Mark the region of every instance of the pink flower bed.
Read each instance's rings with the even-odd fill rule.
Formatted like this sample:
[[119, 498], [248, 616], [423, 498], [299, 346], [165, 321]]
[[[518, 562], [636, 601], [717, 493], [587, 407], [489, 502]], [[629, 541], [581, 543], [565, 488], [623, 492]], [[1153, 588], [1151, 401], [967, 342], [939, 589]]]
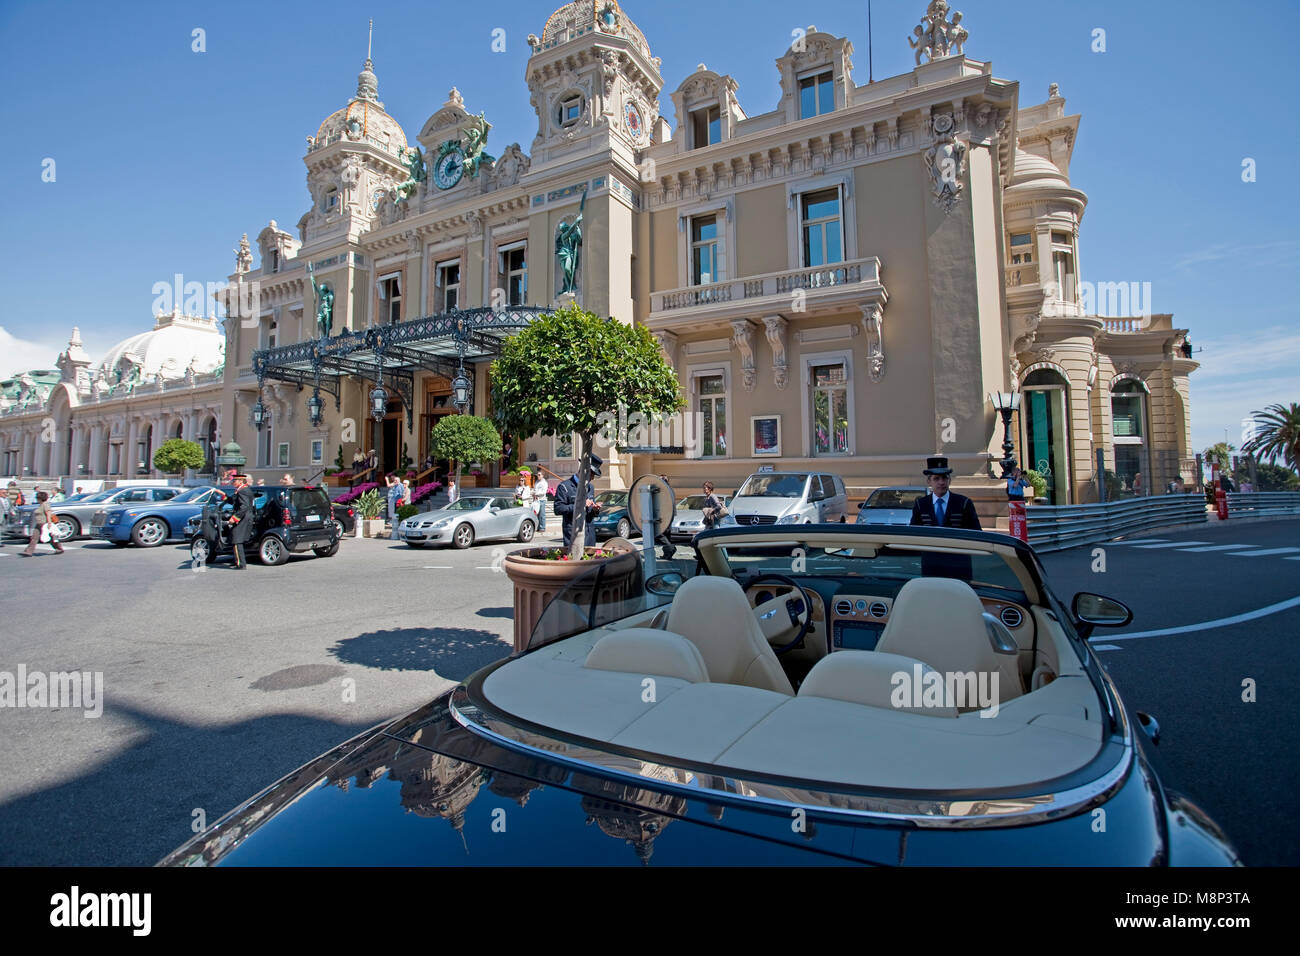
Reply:
[[443, 488], [443, 483], [435, 481], [421, 485], [412, 490], [411, 497], [411, 503], [413, 504], [439, 491]]
[[334, 501], [338, 503], [350, 503], [355, 500], [368, 491], [379, 487], [378, 482], [367, 482], [352, 489], [348, 492], [335, 498]]

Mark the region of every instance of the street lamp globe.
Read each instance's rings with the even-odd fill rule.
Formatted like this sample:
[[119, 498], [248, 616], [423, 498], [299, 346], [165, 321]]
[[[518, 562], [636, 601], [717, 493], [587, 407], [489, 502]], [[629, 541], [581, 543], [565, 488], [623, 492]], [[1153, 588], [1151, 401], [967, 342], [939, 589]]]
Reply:
[[267, 410], [259, 395], [258, 400], [253, 407], [252, 412], [253, 423], [260, 432], [265, 423]]
[[383, 419], [387, 411], [388, 394], [380, 382], [371, 391], [369, 395], [371, 417], [377, 422]]
[[307, 404], [309, 419], [313, 427], [319, 426], [323, 418], [323, 402], [318, 392], [314, 392], [312, 396], [307, 400]]
[[462, 411], [469, 404], [472, 387], [472, 383], [462, 367], [452, 383], [453, 397], [454, 404]]

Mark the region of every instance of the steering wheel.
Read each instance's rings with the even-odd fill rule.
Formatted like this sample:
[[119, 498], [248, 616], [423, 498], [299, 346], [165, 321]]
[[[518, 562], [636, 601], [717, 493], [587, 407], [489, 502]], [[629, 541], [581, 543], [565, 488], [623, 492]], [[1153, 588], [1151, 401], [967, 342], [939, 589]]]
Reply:
[[801, 587], [790, 577], [781, 573], [767, 572], [747, 581], [744, 588], [747, 592], [759, 584], [770, 579], [791, 588], [795, 593], [780, 595], [753, 608], [761, 629], [770, 642], [775, 638], [779, 639], [793, 630], [796, 635], [786, 643], [772, 648], [775, 654], [780, 655], [790, 651], [802, 641], [811, 626], [811, 607]]

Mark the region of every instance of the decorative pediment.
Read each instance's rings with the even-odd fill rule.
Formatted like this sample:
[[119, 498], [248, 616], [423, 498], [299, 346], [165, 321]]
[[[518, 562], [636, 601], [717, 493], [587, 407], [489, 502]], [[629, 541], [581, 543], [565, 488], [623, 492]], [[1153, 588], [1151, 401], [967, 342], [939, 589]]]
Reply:
[[460, 127], [468, 121], [469, 115], [465, 109], [463, 97], [454, 86], [449, 93], [449, 97], [445, 104], [426, 121], [417, 138], [427, 149], [436, 150], [437, 145], [449, 138], [448, 131], [457, 131], [457, 138]]
[[832, 73], [835, 110], [853, 105], [852, 60], [853, 46], [847, 39], [823, 32], [811, 25], [804, 30], [796, 30], [793, 41], [785, 54], [775, 62], [781, 78], [782, 104], [788, 122], [795, 122], [802, 118], [800, 114], [800, 81], [828, 70]]

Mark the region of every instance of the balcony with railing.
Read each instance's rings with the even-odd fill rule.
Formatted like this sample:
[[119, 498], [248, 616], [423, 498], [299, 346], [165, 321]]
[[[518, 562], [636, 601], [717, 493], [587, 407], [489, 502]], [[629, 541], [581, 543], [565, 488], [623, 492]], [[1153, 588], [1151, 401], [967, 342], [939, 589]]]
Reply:
[[881, 264], [877, 256], [837, 263], [745, 277], [652, 293], [650, 320], [671, 326], [681, 319], [701, 317], [729, 318], [741, 315], [752, 315], [767, 309], [776, 310], [789, 309], [793, 295], [803, 293], [803, 311], [875, 301], [883, 305], [888, 296], [880, 278]]
[[1005, 285], [1007, 289], [1018, 288], [1022, 286], [1036, 286], [1039, 282], [1039, 274], [1038, 263], [1028, 263], [1007, 265], [1005, 276]]

